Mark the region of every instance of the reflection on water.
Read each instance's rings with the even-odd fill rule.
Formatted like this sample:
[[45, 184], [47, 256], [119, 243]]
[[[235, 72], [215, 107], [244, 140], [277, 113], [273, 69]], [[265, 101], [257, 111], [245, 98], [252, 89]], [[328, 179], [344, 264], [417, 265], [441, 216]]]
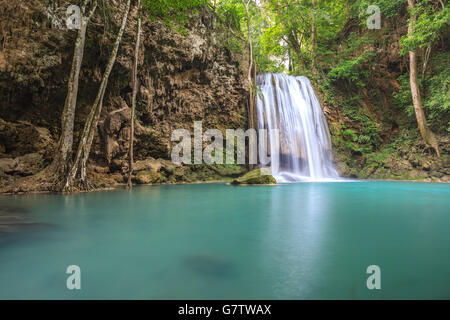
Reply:
[[[41, 195], [0, 198], [0, 208], [22, 208], [28, 222], [50, 225], [46, 228], [28, 229], [15, 233], [4, 242], [0, 236], [0, 298], [111, 299], [123, 298], [144, 299], [299, 299], [450, 298], [450, 238], [448, 234], [450, 189], [448, 185], [386, 182], [361, 182], [357, 183], [304, 183], [271, 187], [249, 187], [233, 188], [222, 184], [145, 187], [137, 188], [132, 192], [116, 191], [74, 195]], [[68, 291], [65, 287], [67, 265], [79, 265], [82, 272], [82, 291]], [[369, 291], [366, 286], [366, 267], [373, 264], [380, 265], [382, 274], [382, 291]]]
[[273, 188], [271, 196], [271, 204], [270, 219], [267, 224], [268, 231], [264, 241], [265, 246], [276, 243], [279, 247], [274, 249], [275, 257], [265, 256], [274, 260], [277, 267], [276, 273], [280, 279], [273, 289], [276, 297], [309, 297], [314, 290], [315, 274], [321, 274], [321, 257], [324, 253], [322, 247], [328, 228], [327, 223], [331, 218], [326, 216], [331, 212], [328, 204], [334, 202], [333, 195], [328, 189], [321, 188], [319, 184], [308, 184], [303, 185], [302, 191], [285, 186], [281, 188]]

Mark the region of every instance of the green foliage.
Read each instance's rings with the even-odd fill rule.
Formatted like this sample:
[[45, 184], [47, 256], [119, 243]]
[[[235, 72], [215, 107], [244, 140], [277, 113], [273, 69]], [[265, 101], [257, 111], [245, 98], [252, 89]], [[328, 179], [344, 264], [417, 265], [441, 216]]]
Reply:
[[445, 131], [450, 132], [450, 124], [449, 126], [450, 118], [450, 53], [446, 52], [438, 55], [431, 62], [433, 69], [430, 76], [425, 78], [424, 84], [425, 88], [425, 98], [423, 104], [428, 116], [429, 121], [439, 129]]
[[400, 11], [406, 4], [407, 0], [356, 0], [351, 6], [352, 11], [352, 15], [359, 17], [361, 23], [364, 24], [366, 23], [366, 19], [369, 17], [369, 13], [367, 13], [367, 8], [372, 5], [375, 5], [379, 7], [382, 15], [385, 19], [389, 19], [394, 18], [398, 16]]
[[245, 13], [244, 8], [234, 1], [223, 1], [219, 6], [216, 11], [218, 15], [225, 24], [230, 28], [236, 31], [241, 31], [242, 23], [243, 18], [244, 20]]
[[345, 129], [347, 130], [343, 130], [342, 133], [343, 136], [349, 138], [354, 142], [358, 141], [358, 137], [356, 133], [351, 129]]
[[188, 20], [189, 13], [196, 13], [201, 6], [207, 5], [207, 0], [143, 0], [142, 6], [146, 11], [151, 18], [156, 18], [163, 19], [170, 26], [174, 20], [181, 23]]
[[185, 12], [191, 9], [199, 7], [208, 3], [204, 0], [143, 0], [143, 7], [151, 14], [159, 17], [172, 16], [179, 15], [180, 12]]
[[418, 48], [423, 48], [431, 45], [439, 39], [448, 39], [449, 32], [448, 27], [450, 24], [450, 9], [447, 2], [443, 9], [438, 2], [434, 5], [429, 3], [428, 1], [418, 1], [415, 10], [410, 10], [411, 14], [416, 14], [417, 19], [414, 25], [414, 29], [413, 33], [407, 35], [402, 38], [402, 48], [401, 52], [404, 54], [410, 51], [414, 51]]
[[[344, 139], [344, 147], [350, 150], [354, 153], [366, 153], [371, 151], [370, 147], [365, 144], [369, 142], [370, 142], [370, 137], [364, 135], [359, 136], [354, 130], [350, 129], [342, 129], [341, 133]], [[367, 137], [367, 142], [366, 140], [365, 136], [366, 137]], [[360, 138], [363, 137], [365, 138]], [[360, 141], [362, 140], [363, 142]]]
[[401, 88], [393, 93], [393, 98], [394, 106], [399, 109], [405, 111], [409, 117], [414, 117], [414, 110], [411, 92], [410, 87], [410, 83], [409, 74], [403, 74], [397, 78]]
[[[218, 42], [231, 51], [245, 54], [247, 33], [252, 37], [254, 59], [258, 72], [282, 72], [298, 75], [305, 75], [315, 80], [326, 103], [341, 110], [345, 123], [352, 123], [351, 128], [336, 129], [333, 139], [347, 150], [369, 154], [381, 148], [383, 130], [379, 116], [383, 116], [385, 121], [407, 121], [408, 125], [415, 125], [415, 118], [410, 89], [409, 74], [402, 63], [401, 72], [395, 71], [401, 89], [394, 91], [393, 97], [385, 98], [383, 90], [373, 90], [374, 83], [391, 71], [389, 66], [380, 66], [379, 59], [391, 55], [392, 35], [400, 29], [398, 24], [407, 12], [407, 0], [316, 0], [314, 8], [311, 0], [251, 0], [249, 9], [251, 23], [248, 31], [244, 7], [239, 0], [185, 0], [144, 0], [144, 5], [151, 16], [162, 18], [170, 24], [185, 19], [202, 6], [209, 5], [217, 15], [217, 23], [223, 26], [225, 30]], [[450, 14], [447, 1], [414, 0], [417, 8], [413, 12], [417, 17], [413, 33], [402, 38], [403, 53], [413, 49], [417, 51], [419, 72], [423, 64], [423, 48], [432, 47], [428, 70], [420, 84], [423, 104], [429, 124], [442, 132], [450, 132], [449, 99], [450, 56], [447, 52], [435, 49], [448, 38]], [[382, 30], [368, 30], [365, 25], [368, 17], [367, 8], [374, 4], [382, 10]], [[312, 54], [312, 25], [316, 28], [316, 45]], [[380, 112], [368, 111], [366, 105], [370, 103], [374, 107], [384, 108]], [[187, 33], [182, 24], [177, 24], [179, 33]], [[311, 62], [314, 58], [318, 73], [313, 73]]]
[[352, 82], [361, 87], [365, 87], [365, 82], [363, 81], [369, 74], [368, 70], [363, 67], [370, 62], [375, 55], [375, 53], [368, 51], [364, 51], [359, 57], [353, 58], [343, 60], [335, 67], [330, 71], [329, 76], [332, 81], [342, 80], [346, 80]]
[[[450, 131], [450, 78], [450, 53], [446, 52], [437, 55], [431, 60], [430, 64], [432, 67], [429, 75], [425, 78], [423, 84], [420, 80], [420, 84], [422, 91], [422, 103], [429, 123], [434, 129], [446, 132]], [[397, 79], [400, 84], [400, 89], [393, 93], [393, 98], [394, 106], [399, 109], [405, 111], [410, 120], [414, 120], [415, 116], [410, 87], [409, 74], [405, 73]]]

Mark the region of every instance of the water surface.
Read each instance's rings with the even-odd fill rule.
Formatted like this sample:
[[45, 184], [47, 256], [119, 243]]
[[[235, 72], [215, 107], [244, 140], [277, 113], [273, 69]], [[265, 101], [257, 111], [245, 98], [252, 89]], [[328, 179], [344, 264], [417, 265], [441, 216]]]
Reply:
[[[235, 187], [219, 184], [138, 187], [131, 193], [124, 190], [73, 195], [36, 195], [0, 197], [0, 207], [15, 207], [20, 212], [25, 212], [26, 219], [40, 224], [33, 227], [19, 228], [18, 232], [0, 235], [0, 299], [312, 299], [371, 299], [450, 298], [450, 185], [397, 182], [356, 182], [351, 183], [303, 183], [270, 187]], [[82, 276], [82, 289], [77, 291], [66, 290], [66, 268], [70, 265], [80, 265]], [[381, 266], [382, 290], [369, 291], [366, 286], [366, 268], [370, 265]]]

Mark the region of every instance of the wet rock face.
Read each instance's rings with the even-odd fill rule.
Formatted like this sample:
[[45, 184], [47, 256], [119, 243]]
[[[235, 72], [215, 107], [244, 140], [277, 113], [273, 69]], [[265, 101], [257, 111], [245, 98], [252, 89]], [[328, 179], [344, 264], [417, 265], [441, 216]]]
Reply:
[[26, 121], [19, 121], [15, 123], [7, 122], [0, 118], [0, 157], [16, 157], [31, 153], [38, 153], [48, 159], [52, 158], [52, 153], [55, 146], [54, 142], [48, 129], [43, 127], [38, 127]]
[[157, 183], [161, 181], [161, 174], [156, 172], [150, 171], [140, 171], [142, 172], [138, 172], [135, 178], [137, 184], [152, 184]]
[[[202, 119], [208, 124], [219, 126], [241, 127], [244, 123], [236, 115], [245, 112], [245, 94], [243, 74], [239, 66], [242, 59], [216, 43], [220, 35], [214, 29], [214, 25], [205, 25], [201, 19], [193, 19], [191, 27], [186, 36], [171, 31], [162, 23], [147, 24], [148, 35], [144, 37], [145, 59], [154, 62], [148, 64], [148, 72], [143, 72], [141, 92], [148, 104], [142, 109], [144, 122], [150, 125], [162, 126], [159, 122], [169, 119], [171, 124], [192, 124], [193, 121]], [[164, 47], [158, 44], [164, 42]]]
[[33, 154], [28, 154], [14, 159], [10, 158], [0, 158], [0, 172], [5, 174], [23, 176], [28, 176], [36, 174], [39, 170], [43, 168], [43, 160], [42, 156], [38, 153], [31, 153]]
[[[223, 38], [226, 34], [216, 22], [212, 14], [205, 11], [196, 16], [192, 16], [181, 33], [176, 27], [170, 28], [162, 22], [144, 20], [138, 74], [139, 83], [136, 113], [135, 160], [169, 158], [172, 144], [170, 140], [173, 129], [183, 128], [192, 131], [194, 120], [203, 120], [203, 128], [233, 129], [246, 127], [246, 92], [245, 78], [246, 60], [244, 55], [235, 53], [225, 48]], [[0, 28], [5, 36], [0, 54], [0, 158], [14, 159], [30, 154], [39, 153], [47, 164], [52, 160], [60, 132], [61, 116], [66, 95], [76, 33], [70, 30], [55, 28], [47, 16], [47, 2], [36, 0], [19, 0], [4, 7]], [[96, 137], [91, 152], [91, 165], [111, 168], [116, 164], [127, 160], [130, 132], [131, 82], [135, 43], [136, 11], [132, 8], [117, 58], [110, 78]], [[83, 64], [81, 72], [75, 123], [74, 148], [76, 148], [85, 120], [95, 98], [121, 19], [124, 7], [123, 1], [107, 0], [106, 4], [113, 8], [106, 24], [104, 12], [98, 9], [88, 29]], [[2, 167], [8, 172], [13, 165], [11, 160], [3, 160]], [[60, 0], [58, 5], [67, 7], [72, 1]], [[125, 167], [121, 164], [118, 172]]]

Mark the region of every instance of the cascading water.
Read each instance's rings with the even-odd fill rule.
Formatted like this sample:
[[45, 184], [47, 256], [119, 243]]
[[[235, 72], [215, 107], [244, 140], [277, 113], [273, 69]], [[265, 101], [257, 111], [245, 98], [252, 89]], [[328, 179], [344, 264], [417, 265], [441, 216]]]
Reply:
[[[258, 129], [279, 130], [279, 140], [275, 141], [274, 137], [269, 136], [268, 143], [271, 171], [277, 182], [281, 183], [303, 181], [316, 181], [337, 180], [339, 176], [333, 164], [331, 142], [328, 126], [319, 102], [308, 78], [304, 77], [296, 77], [280, 74], [269, 73], [258, 76], [257, 82], [260, 90], [257, 100]], [[276, 142], [280, 152], [269, 152], [275, 147]]]

